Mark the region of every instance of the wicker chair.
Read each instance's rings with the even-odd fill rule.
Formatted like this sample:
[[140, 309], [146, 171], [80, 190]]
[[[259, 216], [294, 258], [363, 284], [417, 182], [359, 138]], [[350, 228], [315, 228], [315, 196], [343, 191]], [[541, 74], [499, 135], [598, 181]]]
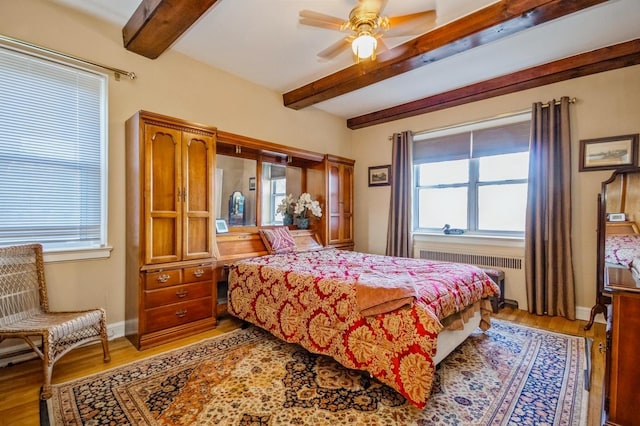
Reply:
[[[42, 360], [44, 372], [44, 382], [41, 394], [42, 399], [51, 398], [51, 378], [54, 363], [72, 349], [90, 342], [101, 341], [105, 363], [110, 361], [106, 328], [105, 310], [101, 309], [73, 312], [49, 312], [45, 280], [42, 248], [40, 244], [0, 247], [0, 342], [8, 338], [23, 338]], [[37, 337], [41, 338], [42, 348], [38, 347], [38, 343]]]

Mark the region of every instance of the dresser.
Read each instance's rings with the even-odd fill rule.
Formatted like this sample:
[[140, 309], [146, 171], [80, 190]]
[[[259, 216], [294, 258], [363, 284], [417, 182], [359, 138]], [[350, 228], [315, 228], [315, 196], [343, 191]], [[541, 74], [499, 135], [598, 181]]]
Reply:
[[638, 412], [640, 405], [640, 392], [638, 392], [638, 381], [640, 377], [640, 357], [638, 351], [640, 347], [640, 290], [633, 279], [631, 272], [625, 268], [607, 267], [605, 274], [605, 290], [611, 294], [611, 302], [609, 309], [606, 338], [606, 359], [603, 408], [603, 424], [631, 426], [640, 425], [640, 416]]
[[126, 247], [125, 335], [139, 350], [216, 327], [216, 287], [214, 277], [215, 258], [217, 253], [213, 212], [216, 129], [141, 110], [126, 121]]

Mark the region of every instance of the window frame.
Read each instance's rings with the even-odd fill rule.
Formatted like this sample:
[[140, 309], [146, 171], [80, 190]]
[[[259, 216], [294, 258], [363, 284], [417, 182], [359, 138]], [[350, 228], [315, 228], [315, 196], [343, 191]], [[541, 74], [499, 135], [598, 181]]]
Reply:
[[45, 262], [55, 262], [77, 260], [109, 258], [112, 248], [108, 243], [108, 146], [109, 78], [108, 74], [80, 65], [74, 61], [61, 59], [14, 46], [10, 44], [0, 42], [0, 49], [7, 51], [14, 54], [26, 57], [31, 60], [73, 70], [77, 72], [89, 74], [98, 78], [99, 84], [99, 104], [98, 108], [101, 117], [99, 125], [99, 164], [100, 182], [96, 186], [100, 192], [98, 199], [100, 204], [99, 219], [99, 244], [74, 245], [66, 247], [62, 245], [54, 247], [43, 244], [44, 258]]
[[[455, 183], [439, 184], [420, 186], [420, 165], [425, 163], [413, 163], [413, 189], [412, 198], [417, 201], [413, 203], [413, 220], [412, 226], [414, 234], [442, 234], [442, 228], [419, 228], [419, 222], [420, 215], [418, 199], [420, 190], [432, 188], [467, 188], [467, 222], [464, 235], [503, 238], [524, 238], [524, 231], [478, 230], [479, 216], [479, 189], [483, 186], [491, 186], [528, 183], [528, 178], [520, 179], [511, 179], [488, 181], [479, 181], [480, 157], [476, 158], [468, 158], [468, 181], [464, 183], [459, 182]], [[531, 111], [520, 112], [471, 123], [462, 124], [420, 133], [414, 137], [414, 142], [461, 133], [496, 127], [519, 122], [531, 121]], [[444, 162], [455, 160], [444, 160]]]
[[279, 214], [277, 210], [279, 204], [278, 197], [285, 198], [287, 195], [286, 190], [282, 193], [277, 192], [277, 187], [279, 182], [284, 180], [286, 186], [286, 176], [284, 177], [270, 178], [271, 193], [270, 196], [270, 211], [271, 213], [270, 222], [276, 225], [280, 224], [281, 226], [283, 223], [284, 214], [279, 220], [277, 217]]

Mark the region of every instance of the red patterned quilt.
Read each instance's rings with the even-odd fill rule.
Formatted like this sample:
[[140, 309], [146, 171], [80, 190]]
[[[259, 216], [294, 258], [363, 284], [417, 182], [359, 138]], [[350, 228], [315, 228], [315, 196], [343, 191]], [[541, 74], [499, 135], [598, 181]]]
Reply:
[[[364, 370], [398, 391], [419, 408], [424, 407], [430, 395], [435, 368], [432, 358], [435, 354], [437, 333], [443, 328], [440, 320], [485, 298], [499, 293], [499, 288], [482, 270], [471, 265], [392, 257], [331, 249], [322, 251], [290, 253], [257, 257], [239, 262], [230, 270], [228, 310], [231, 314], [265, 329], [285, 341], [299, 344], [311, 352], [327, 355], [349, 368]], [[414, 303], [387, 313], [363, 317], [356, 306], [354, 283], [364, 271], [376, 271], [390, 276], [407, 273], [413, 277], [418, 296]]]

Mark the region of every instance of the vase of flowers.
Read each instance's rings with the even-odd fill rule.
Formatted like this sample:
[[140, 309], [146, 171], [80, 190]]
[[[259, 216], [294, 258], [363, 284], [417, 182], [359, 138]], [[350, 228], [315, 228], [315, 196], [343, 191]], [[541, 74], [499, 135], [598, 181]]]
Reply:
[[294, 221], [294, 209], [296, 201], [292, 195], [293, 194], [288, 194], [280, 203], [275, 211], [283, 216], [283, 225], [292, 225]]
[[317, 217], [322, 217], [322, 210], [318, 201], [312, 199], [310, 193], [302, 193], [298, 199], [295, 203], [293, 212], [296, 217], [297, 223], [297, 227], [300, 229], [308, 229], [309, 225], [309, 214], [313, 215]]

